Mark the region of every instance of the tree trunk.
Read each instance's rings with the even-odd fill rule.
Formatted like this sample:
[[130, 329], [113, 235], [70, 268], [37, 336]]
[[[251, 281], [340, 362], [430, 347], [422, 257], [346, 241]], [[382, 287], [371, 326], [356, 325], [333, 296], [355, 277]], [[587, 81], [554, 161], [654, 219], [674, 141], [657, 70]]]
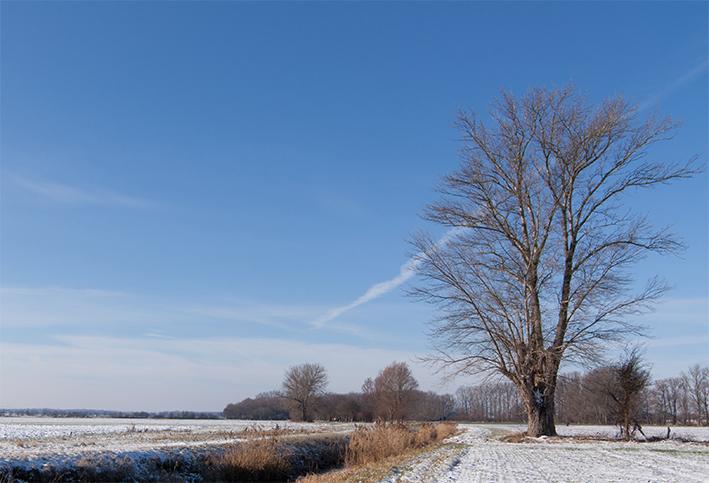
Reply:
[[552, 436], [556, 436], [555, 422], [554, 393], [553, 389], [542, 390], [538, 387], [525, 390], [524, 400], [527, 413], [528, 424], [527, 435], [531, 437]]

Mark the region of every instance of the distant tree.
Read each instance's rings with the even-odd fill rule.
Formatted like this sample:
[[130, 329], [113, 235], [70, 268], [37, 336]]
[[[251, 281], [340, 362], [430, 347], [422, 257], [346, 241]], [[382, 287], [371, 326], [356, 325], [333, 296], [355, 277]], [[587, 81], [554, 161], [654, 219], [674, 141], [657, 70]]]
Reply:
[[378, 417], [390, 421], [400, 421], [406, 418], [413, 398], [414, 392], [418, 387], [418, 383], [413, 376], [407, 364], [403, 362], [394, 362], [382, 370], [373, 382], [377, 413]]
[[458, 409], [458, 418], [471, 421], [492, 421], [499, 422], [520, 421], [522, 417], [522, 404], [515, 386], [508, 382], [488, 382], [473, 386], [464, 386], [458, 389], [455, 398]]
[[289, 415], [288, 409], [285, 405], [282, 396], [276, 391], [258, 394], [253, 398], [247, 398], [235, 404], [228, 404], [223, 411], [224, 416], [228, 419], [263, 420], [283, 420], [288, 419]]
[[413, 392], [411, 400], [411, 407], [409, 411], [410, 418], [420, 421], [437, 421], [448, 420], [454, 416], [456, 409], [455, 399], [449, 394], [438, 394], [432, 391], [426, 392], [416, 390]]
[[314, 363], [307, 363], [292, 367], [286, 372], [282, 386], [282, 396], [291, 402], [295, 410], [296, 418], [304, 421], [308, 421], [312, 420], [312, 405], [317, 397], [323, 393], [327, 387], [328, 381], [326, 370], [322, 365]]
[[554, 406], [558, 371], [563, 359], [571, 357], [583, 361], [596, 359], [608, 341], [618, 341], [640, 330], [625, 317], [642, 311], [666, 291], [663, 282], [651, 279], [644, 290], [632, 294], [631, 267], [649, 253], [676, 252], [681, 245], [664, 229], [654, 229], [644, 218], [628, 211], [623, 197], [633, 190], [649, 188], [694, 175], [693, 166], [649, 158], [650, 147], [670, 136], [674, 126], [670, 120], [639, 119], [638, 110], [620, 97], [591, 107], [570, 89], [552, 90], [536, 89], [519, 98], [504, 93], [494, 106], [489, 125], [468, 114], [460, 115], [459, 124], [464, 143], [462, 166], [443, 181], [442, 200], [430, 206], [426, 218], [450, 229], [441, 242], [422, 235], [415, 240], [417, 269], [424, 279], [413, 293], [439, 307], [439, 315], [433, 322], [433, 337], [437, 348], [432, 360], [460, 373], [498, 372], [516, 386], [526, 409], [529, 436], [556, 435]]
[[679, 417], [681, 404], [682, 394], [684, 391], [684, 385], [681, 377], [673, 377], [667, 379], [668, 402], [672, 424], [677, 424]]
[[694, 412], [697, 424], [701, 425], [703, 419], [706, 424], [709, 424], [709, 367], [703, 367], [697, 364], [689, 368], [687, 372], [682, 375], [683, 383], [687, 390], [691, 402], [694, 408]]
[[578, 372], [560, 375], [557, 382], [557, 389], [555, 395], [555, 402], [556, 416], [557, 420], [567, 423], [577, 423], [582, 422], [582, 415], [585, 404], [585, 396], [582, 389], [583, 376]]
[[362, 386], [361, 390], [363, 398], [362, 399], [364, 416], [366, 420], [370, 421], [374, 420], [376, 411], [376, 395], [374, 382], [371, 377], [365, 380]]
[[320, 419], [327, 420], [352, 422], [353, 421], [366, 421], [371, 419], [365, 408], [364, 397], [361, 393], [352, 393], [342, 394], [328, 393], [319, 398], [318, 404], [315, 412]]

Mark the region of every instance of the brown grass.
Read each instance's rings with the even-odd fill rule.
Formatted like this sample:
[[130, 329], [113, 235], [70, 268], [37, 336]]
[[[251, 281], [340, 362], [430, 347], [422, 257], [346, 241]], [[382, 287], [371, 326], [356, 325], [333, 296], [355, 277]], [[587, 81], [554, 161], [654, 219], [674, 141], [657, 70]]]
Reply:
[[378, 424], [372, 427], [358, 428], [351, 436], [346, 455], [346, 465], [361, 465], [375, 462], [390, 456], [396, 455], [411, 449], [421, 448], [442, 440], [456, 432], [455, 424], [445, 423], [434, 424], [428, 423], [423, 423], [416, 429], [412, 429], [403, 424]]
[[290, 481], [303, 474], [325, 470], [343, 464], [347, 438], [341, 435], [296, 435], [285, 432], [268, 431], [257, 434], [253, 430], [249, 439], [230, 447], [222, 454], [210, 457], [205, 464], [207, 481]]
[[[349, 436], [340, 434], [294, 434], [290, 431], [253, 428], [243, 434], [244, 440], [228, 447], [216, 454], [211, 452], [198, 455], [193, 459], [183, 460], [178, 453], [167, 459], [160, 458], [135, 465], [131, 459], [114, 455], [98, 454], [81, 458], [66, 472], [58, 468], [44, 468], [25, 470], [19, 467], [0, 472], [0, 483], [10, 483], [17, 480], [43, 482], [135, 481], [145, 477], [145, 470], [150, 472], [150, 481], [184, 481], [185, 477], [198, 475], [206, 481], [292, 481], [300, 475], [314, 474], [302, 481], [324, 483], [344, 481], [374, 481], [383, 478], [391, 468], [399, 464], [416, 452], [455, 433], [455, 425], [446, 423], [425, 425], [381, 424], [359, 428]], [[341, 471], [321, 473], [329, 469], [343, 466]]]
[[228, 449], [221, 455], [212, 457], [208, 463], [212, 471], [211, 476], [219, 480], [244, 480], [248, 481], [281, 479], [290, 472], [288, 448], [280, 443], [277, 437], [271, 436], [242, 443]]
[[446, 438], [456, 433], [456, 425], [451, 423], [441, 423], [435, 424], [425, 423], [413, 428], [403, 424], [378, 424], [368, 427], [361, 427], [351, 434], [345, 457], [346, 468], [322, 474], [311, 474], [298, 480], [299, 483], [333, 483], [343, 481], [374, 481], [383, 478], [389, 470], [414, 453]]

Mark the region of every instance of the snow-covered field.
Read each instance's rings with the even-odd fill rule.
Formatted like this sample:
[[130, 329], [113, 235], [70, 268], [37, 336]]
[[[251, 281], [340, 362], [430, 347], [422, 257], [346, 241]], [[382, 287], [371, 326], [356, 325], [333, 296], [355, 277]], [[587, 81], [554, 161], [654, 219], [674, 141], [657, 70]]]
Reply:
[[256, 428], [264, 430], [279, 428], [303, 433], [342, 432], [351, 431], [355, 425], [343, 423], [296, 423], [280, 421], [202, 420], [117, 419], [100, 418], [0, 417], [0, 461], [21, 460], [102, 452], [130, 452], [200, 446], [221, 445], [236, 442], [244, 438], [244, 431]]
[[[643, 482], [654, 481], [701, 482], [709, 480], [709, 430], [705, 428], [676, 428], [676, 434], [705, 440], [705, 442], [686, 443], [671, 440], [651, 443], [625, 442], [586, 441], [582, 439], [546, 438], [524, 443], [506, 443], [497, 439], [502, 433], [522, 431], [525, 427], [518, 425], [461, 425], [462, 433], [434, 451], [427, 452], [393, 471], [384, 481], [388, 483], [403, 482], [556, 481], [624, 481]], [[560, 434], [571, 436], [615, 435], [614, 427], [593, 426], [562, 426], [557, 429]], [[647, 435], [665, 435], [666, 428], [644, 428]]]
[[[613, 438], [617, 437], [619, 432], [617, 426], [585, 425], [558, 425], [556, 429], [560, 436], [585, 436]], [[671, 429], [671, 438], [689, 439], [688, 440], [709, 442], [709, 427], [683, 426], [673, 426]], [[643, 431], [648, 438], [654, 437], [666, 437], [667, 431], [667, 426], [643, 426]], [[526, 430], [526, 425], [516, 424], [495, 424], [489, 426], [498, 430], [506, 430], [512, 432], [522, 432]], [[638, 438], [642, 440], [642, 436], [638, 433]]]
[[[672, 427], [672, 437], [694, 440], [690, 443], [673, 440], [646, 443], [638, 442], [594, 441], [583, 438], [589, 436], [615, 437], [617, 429], [611, 426], [558, 426], [558, 433], [572, 438], [543, 438], [521, 443], [501, 442], [502, 435], [524, 431], [524, 425], [506, 424], [460, 424], [461, 433], [434, 450], [424, 453], [393, 471], [385, 482], [557, 481], [706, 481], [709, 474], [709, 428], [685, 427]], [[277, 428], [305, 434], [350, 432], [356, 425], [344, 423], [295, 423], [279, 421], [93, 419], [45, 418], [0, 418], [0, 474], [4, 468], [45, 468], [49, 466], [65, 468], [81, 464], [82, 458], [105, 459], [108, 466], [116, 462], [141, 466], [141, 462], [170, 455], [188, 461], [197, 455], [245, 439], [245, 428], [273, 429]], [[666, 427], [644, 427], [647, 436], [666, 436]]]

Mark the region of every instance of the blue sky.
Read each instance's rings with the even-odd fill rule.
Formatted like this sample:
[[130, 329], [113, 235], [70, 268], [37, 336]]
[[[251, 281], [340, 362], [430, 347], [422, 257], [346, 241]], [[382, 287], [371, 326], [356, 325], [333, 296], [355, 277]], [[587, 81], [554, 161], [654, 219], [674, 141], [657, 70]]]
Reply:
[[[460, 108], [485, 113], [501, 88], [520, 94], [530, 87], [573, 85], [592, 102], [621, 93], [650, 113], [669, 114], [683, 124], [674, 138], [652, 152], [659, 159], [684, 160], [696, 154], [707, 165], [707, 3], [196, 3], [2, 2], [0, 271], [1, 323], [0, 406], [101, 407], [127, 409], [220, 409], [227, 403], [279, 385], [284, 368], [303, 361], [318, 360], [330, 369], [333, 391], [353, 390], [391, 360], [412, 360], [429, 348], [424, 332], [432, 311], [404, 296], [410, 235], [420, 229], [441, 232], [419, 218], [441, 177], [457, 166], [459, 145], [453, 123]], [[680, 258], [649, 258], [637, 271], [639, 279], [659, 273], [676, 287], [645, 321], [655, 338], [648, 342], [648, 356], [658, 377], [709, 359], [707, 172], [691, 180], [632, 197], [627, 204], [677, 232], [689, 247]], [[446, 391], [465, 381], [442, 384], [429, 369], [412, 362], [423, 387]], [[322, 324], [335, 309], [357, 304]], [[364, 301], [353, 303], [374, 286]]]

